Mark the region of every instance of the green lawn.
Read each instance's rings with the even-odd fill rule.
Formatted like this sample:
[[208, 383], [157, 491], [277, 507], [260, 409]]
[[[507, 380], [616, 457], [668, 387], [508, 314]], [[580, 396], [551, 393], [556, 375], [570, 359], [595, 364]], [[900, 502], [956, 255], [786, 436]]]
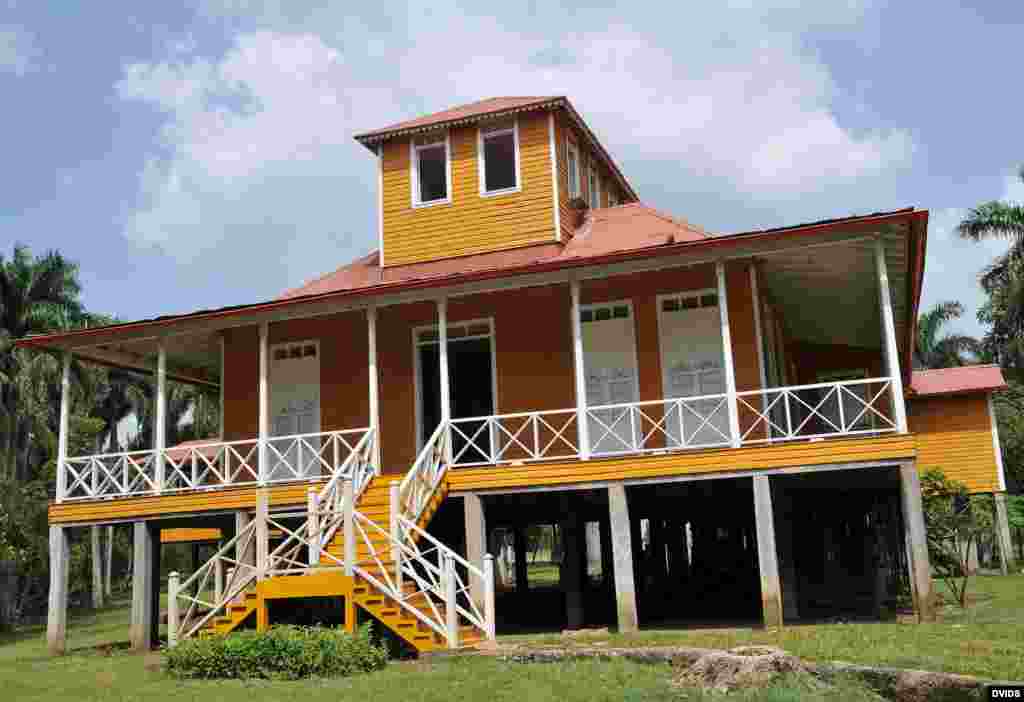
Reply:
[[[163, 698], [257, 702], [264, 700], [373, 699], [377, 702], [431, 700], [454, 702], [487, 698], [493, 702], [559, 700], [694, 700], [709, 699], [696, 692], [671, 688], [669, 667], [617, 661], [519, 665], [487, 657], [466, 657], [391, 664], [385, 671], [349, 679], [300, 682], [176, 681], [160, 672], [160, 654], [134, 655], [122, 650], [97, 650], [95, 646], [127, 639], [128, 612], [125, 606], [72, 619], [69, 625], [69, 655], [56, 659], [46, 656], [43, 630], [37, 628], [0, 640], [0, 673], [5, 697], [14, 700], [151, 700]], [[973, 588], [979, 599], [967, 614], [947, 606], [941, 623], [920, 626], [905, 624], [847, 624], [788, 627], [779, 633], [753, 630], [646, 631], [634, 636], [607, 635], [599, 638], [564, 641], [558, 637], [502, 637], [503, 644], [528, 641], [540, 645], [586, 645], [605, 640], [608, 645], [677, 645], [727, 647], [750, 642], [773, 643], [805, 658], [871, 663], [968, 673], [985, 677], [1024, 679], [1024, 576], [979, 578]], [[853, 683], [828, 691], [811, 690], [792, 680], [765, 690], [729, 695], [728, 699], [773, 702], [788, 700], [869, 700], [878, 699]]]
[[[46, 655], [42, 630], [34, 629], [0, 641], [0, 678], [5, 698], [20, 701], [132, 701], [175, 700], [259, 702], [275, 700], [323, 700], [372, 699], [376, 702], [459, 702], [483, 699], [499, 702], [622, 700], [644, 701], [713, 699], [694, 690], [677, 690], [671, 686], [672, 671], [668, 666], [635, 664], [627, 661], [521, 664], [480, 656], [393, 663], [384, 671], [348, 679], [289, 682], [241, 681], [179, 681], [166, 676], [159, 668], [160, 654], [135, 655], [123, 650], [98, 651], [93, 647], [106, 642], [123, 641], [127, 634], [128, 612], [123, 607], [71, 620], [69, 630], [69, 655], [53, 659]], [[764, 690], [727, 695], [726, 699], [756, 702], [782, 702], [792, 700], [831, 702], [879, 699], [853, 682], [826, 691], [808, 690], [802, 680], [789, 680]]]
[[[749, 643], [773, 644], [804, 658], [822, 661], [840, 660], [848, 662], [961, 673], [996, 679], [1024, 680], [1024, 575], [1011, 576], [981, 576], [973, 579], [969, 589], [976, 600], [965, 613], [953, 604], [942, 607], [940, 622], [931, 624], [863, 623], [793, 626], [777, 630], [743, 629], [685, 630], [645, 630], [635, 635], [612, 635], [564, 640], [557, 635], [502, 637], [508, 643], [586, 646], [600, 641], [612, 646], [671, 645], [717, 648], [728, 648]], [[935, 583], [939, 592], [945, 591], [942, 583]]]

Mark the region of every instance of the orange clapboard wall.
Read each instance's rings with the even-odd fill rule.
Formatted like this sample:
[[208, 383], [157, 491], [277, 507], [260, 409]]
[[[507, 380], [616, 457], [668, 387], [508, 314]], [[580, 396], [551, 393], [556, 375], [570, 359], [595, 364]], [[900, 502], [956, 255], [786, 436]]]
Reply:
[[910, 399], [907, 404], [909, 430], [915, 435], [918, 452], [917, 466], [920, 472], [930, 469], [939, 469], [949, 478], [964, 483], [972, 493], [1000, 491], [999, 479], [987, 398], [985, 394]]
[[[495, 331], [493, 340], [497, 367], [497, 412], [503, 414], [523, 411], [566, 408], [575, 406], [572, 364], [569, 291], [565, 284], [455, 298], [449, 301], [448, 317], [450, 323], [492, 317]], [[383, 438], [383, 470], [387, 472], [406, 472], [416, 457], [416, 403], [413, 348], [413, 327], [436, 323], [436, 307], [429, 302], [409, 305], [383, 308], [379, 313], [378, 332], [379, 363], [382, 369], [381, 388], [381, 431]]]
[[589, 202], [589, 187], [588, 170], [592, 164], [596, 165], [599, 176], [600, 200], [601, 206], [608, 206], [610, 189], [614, 188], [618, 201], [622, 201], [621, 192], [603, 161], [595, 157], [577, 129], [564, 114], [560, 113], [555, 119], [556, 160], [558, 175], [558, 188], [561, 236], [563, 241], [567, 241], [575, 233], [574, 212], [569, 206], [570, 196], [568, 186], [567, 141], [571, 141], [576, 147], [579, 154], [579, 179], [580, 197]]
[[449, 132], [451, 155], [451, 203], [415, 208], [412, 204], [409, 139], [398, 139], [384, 143], [382, 165], [382, 213], [384, 264], [389, 266], [454, 257], [554, 241], [553, 186], [550, 157], [548, 112], [538, 112], [518, 115], [521, 191], [492, 197], [482, 197], [480, 192], [476, 125], [452, 128]]
[[[98, 523], [138, 518], [147, 518], [252, 508], [256, 505], [257, 487], [249, 486], [199, 492], [155, 496], [122, 498], [98, 501], [51, 503], [49, 507], [49, 523]], [[271, 507], [305, 504], [309, 487], [322, 488], [322, 480], [268, 488]]]
[[448, 474], [449, 488], [452, 493], [607, 481], [655, 478], [723, 472], [765, 470], [793, 467], [889, 461], [912, 459], [915, 454], [915, 441], [912, 435], [891, 435], [886, 437], [838, 439], [816, 442], [794, 442], [781, 445], [685, 452], [643, 457], [626, 457], [585, 461], [538, 463], [514, 466], [454, 469]]

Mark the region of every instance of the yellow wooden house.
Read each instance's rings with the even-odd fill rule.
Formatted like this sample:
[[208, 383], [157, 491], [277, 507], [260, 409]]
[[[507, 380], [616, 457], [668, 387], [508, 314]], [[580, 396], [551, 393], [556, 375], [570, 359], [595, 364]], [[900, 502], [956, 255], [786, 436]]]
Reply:
[[[57, 485], [49, 515], [51, 544], [50, 647], [60, 653], [65, 641], [68, 529], [131, 522], [134, 535], [132, 644], [143, 649], [157, 642], [160, 588], [169, 587], [167, 642], [291, 620], [350, 626], [371, 618], [415, 651], [478, 645], [503, 632], [609, 625], [628, 632], [646, 626], [741, 622], [774, 626], [832, 615], [882, 617], [904, 605], [931, 618], [929, 570], [918, 474], [935, 466], [980, 493], [1006, 493], [990, 396], [1005, 384], [994, 366], [913, 373], [913, 340], [924, 271], [928, 212], [908, 209], [754, 231], [716, 234], [646, 205], [568, 98], [496, 97], [354, 136], [379, 171], [377, 250], [270, 301], [24, 339], [19, 345], [63, 353], [65, 369]], [[156, 431], [148, 451], [67, 456], [68, 374], [71, 359], [153, 375]], [[220, 398], [220, 435], [176, 446], [166, 446], [164, 405], [168, 381], [198, 385]], [[216, 544], [193, 572], [164, 574], [160, 567], [161, 543], [200, 540]]]

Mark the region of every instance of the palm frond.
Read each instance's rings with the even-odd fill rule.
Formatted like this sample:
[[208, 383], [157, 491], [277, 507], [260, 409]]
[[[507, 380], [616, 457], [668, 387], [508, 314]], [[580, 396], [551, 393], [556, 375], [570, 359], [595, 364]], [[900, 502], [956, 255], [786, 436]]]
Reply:
[[956, 228], [962, 238], [970, 239], [976, 241], [989, 238], [1006, 238], [1013, 239], [1019, 242], [1024, 238], [1024, 209], [1021, 205], [998, 201], [990, 201], [970, 210], [968, 214]]

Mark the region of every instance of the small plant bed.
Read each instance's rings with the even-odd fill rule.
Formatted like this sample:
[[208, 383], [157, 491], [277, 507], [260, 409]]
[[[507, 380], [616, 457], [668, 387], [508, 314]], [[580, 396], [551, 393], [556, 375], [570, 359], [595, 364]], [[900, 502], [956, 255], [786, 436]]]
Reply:
[[251, 679], [255, 678], [293, 680], [312, 678], [344, 677], [378, 670], [386, 666], [388, 659], [387, 648], [373, 639], [369, 624], [352, 635], [342, 630], [318, 627], [276, 626], [264, 632], [246, 631], [208, 638], [187, 640], [165, 651], [166, 670], [172, 676], [191, 679]]

